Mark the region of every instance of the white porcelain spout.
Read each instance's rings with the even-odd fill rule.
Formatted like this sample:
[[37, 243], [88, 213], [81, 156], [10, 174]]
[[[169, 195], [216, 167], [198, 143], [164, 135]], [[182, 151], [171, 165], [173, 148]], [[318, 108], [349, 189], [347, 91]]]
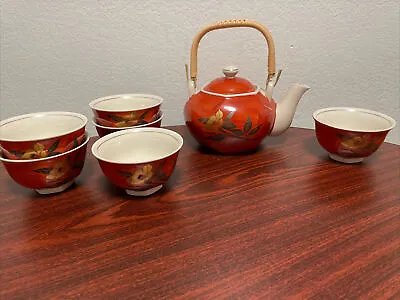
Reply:
[[292, 122], [295, 112], [298, 103], [305, 92], [311, 88], [307, 86], [299, 84], [293, 84], [285, 94], [281, 100], [277, 103], [276, 112], [276, 116], [273, 128], [270, 135], [275, 136], [279, 135], [285, 131], [289, 128]]

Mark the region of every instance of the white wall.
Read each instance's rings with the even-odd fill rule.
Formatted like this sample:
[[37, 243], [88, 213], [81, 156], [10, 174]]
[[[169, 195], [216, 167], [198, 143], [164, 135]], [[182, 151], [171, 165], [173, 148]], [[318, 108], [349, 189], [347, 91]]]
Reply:
[[[195, 1], [179, 0], [124, 0], [119, 1], [97, 0], [80, 1], [74, 0], [5, 0], [1, 2], [0, 118], [37, 111], [56, 110], [76, 111], [92, 117], [87, 103], [95, 98], [116, 93], [142, 92], [159, 94], [165, 98], [163, 109], [166, 115], [164, 125], [183, 124], [183, 106], [187, 98], [184, 64], [189, 62], [189, 52], [192, 40], [201, 27], [223, 19], [242, 18], [260, 21], [271, 30], [276, 46], [277, 68], [285, 68], [274, 94], [275, 99], [294, 81], [312, 86], [300, 103], [292, 126], [313, 128], [312, 112], [316, 109], [329, 106], [357, 106], [381, 111], [400, 121], [399, 94], [399, 5], [397, 0], [329, 1], [324, 0], [304, 1], [199, 0]], [[240, 75], [248, 78], [260, 85], [264, 83], [266, 71], [266, 45], [260, 34], [255, 29], [239, 29], [217, 31], [210, 34], [201, 42], [199, 50], [199, 84], [221, 75], [222, 66], [234, 63], [240, 68]], [[386, 140], [400, 144], [400, 123]], [[90, 123], [88, 128], [95, 133]]]

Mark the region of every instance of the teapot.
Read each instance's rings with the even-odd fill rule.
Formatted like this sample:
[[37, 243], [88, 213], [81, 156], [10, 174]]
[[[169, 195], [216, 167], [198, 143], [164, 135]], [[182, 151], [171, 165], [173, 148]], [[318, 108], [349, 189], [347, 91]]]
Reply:
[[[215, 151], [225, 154], [245, 153], [255, 151], [264, 138], [269, 135], [275, 136], [281, 134], [290, 127], [299, 100], [309, 88], [307, 85], [293, 84], [281, 100], [277, 104], [272, 97], [273, 89], [279, 79], [280, 71], [275, 79], [275, 51], [273, 39], [269, 31], [260, 23], [247, 20], [227, 20], [203, 27], [198, 33], [192, 42], [190, 61], [190, 79], [188, 67], [186, 64], [187, 81], [189, 94], [189, 99], [184, 106], [184, 116], [187, 128], [192, 136], [196, 139], [198, 143]], [[197, 58], [198, 48], [201, 38], [207, 33], [213, 30], [234, 27], [248, 27], [256, 29], [262, 33], [266, 40], [268, 48], [268, 75], [266, 81], [266, 85], [264, 89], [253, 84], [248, 80], [237, 76], [239, 69], [233, 66], [224, 67], [222, 71], [224, 75], [210, 82], [199, 90], [197, 86]]]

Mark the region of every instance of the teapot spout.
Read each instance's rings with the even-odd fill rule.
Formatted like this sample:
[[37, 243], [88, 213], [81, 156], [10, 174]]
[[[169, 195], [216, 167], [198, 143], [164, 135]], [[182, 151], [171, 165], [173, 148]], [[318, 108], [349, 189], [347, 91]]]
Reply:
[[299, 84], [293, 84], [285, 94], [283, 98], [277, 104], [276, 111], [276, 115], [274, 125], [270, 135], [275, 136], [279, 135], [285, 131], [289, 128], [292, 122], [295, 112], [298, 103], [305, 92], [311, 88], [307, 86]]

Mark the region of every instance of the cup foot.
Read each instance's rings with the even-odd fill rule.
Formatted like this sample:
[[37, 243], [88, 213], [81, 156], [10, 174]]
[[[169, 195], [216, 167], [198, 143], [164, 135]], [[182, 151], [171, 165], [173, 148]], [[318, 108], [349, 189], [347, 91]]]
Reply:
[[335, 154], [329, 153], [329, 157], [334, 160], [340, 162], [349, 164], [362, 162], [363, 160], [363, 158], [347, 158], [341, 157]]
[[164, 185], [160, 185], [153, 188], [147, 190], [141, 191], [129, 190], [125, 190], [127, 194], [135, 196], [148, 196], [155, 193], [156, 192], [160, 190], [163, 186]]
[[37, 193], [45, 195], [50, 194], [59, 193], [65, 190], [71, 186], [74, 182], [74, 180], [72, 180], [57, 187], [51, 188], [36, 189], [36, 191]]

